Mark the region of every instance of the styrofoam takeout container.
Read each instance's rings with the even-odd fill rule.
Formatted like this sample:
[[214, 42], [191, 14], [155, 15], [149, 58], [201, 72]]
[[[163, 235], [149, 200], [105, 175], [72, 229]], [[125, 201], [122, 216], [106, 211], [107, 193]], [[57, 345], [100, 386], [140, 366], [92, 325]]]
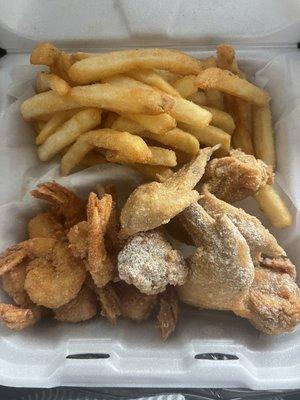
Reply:
[[[300, 55], [297, 45], [300, 35], [300, 0], [204, 0], [200, 1], [162, 0], [141, 1], [135, 0], [110, 1], [90, 0], [8, 0], [0, 0], [0, 47], [7, 50], [7, 55], [0, 60], [0, 117], [14, 99], [7, 96], [13, 66], [28, 64], [30, 50], [39, 41], [51, 41], [66, 49], [85, 49], [101, 51], [128, 47], [165, 46], [181, 49], [197, 56], [205, 56], [214, 50], [216, 44], [226, 41], [235, 44], [243, 67], [253, 76], [258, 71], [255, 79], [271, 93], [277, 139], [278, 159], [278, 182], [293, 202], [293, 212], [300, 208], [299, 159], [299, 109]], [[123, 320], [114, 328], [103, 319], [75, 325], [45, 322], [23, 332], [11, 332], [1, 325], [0, 332], [0, 384], [27, 387], [45, 387], [65, 385], [80, 386], [215, 387], [248, 387], [254, 389], [300, 388], [300, 329], [290, 334], [271, 337], [258, 333], [248, 322], [229, 313], [203, 311], [187, 308], [182, 311], [176, 332], [166, 344], [161, 342], [151, 320], [139, 325]], [[7, 131], [1, 122], [0, 177], [0, 204], [4, 204], [21, 198], [22, 194], [46, 169], [38, 163], [28, 171], [28, 156], [34, 157], [33, 144], [24, 139], [28, 132]], [[296, 225], [279, 234], [279, 239], [286, 248], [294, 262], [300, 265], [299, 238]], [[232, 355], [225, 360], [221, 357], [206, 357], [210, 352]], [[8, 241], [15, 239], [10, 224], [8, 230]], [[16, 211], [21, 221], [26, 213], [26, 205], [22, 211]], [[1, 214], [6, 210], [12, 204], [1, 206]], [[21, 91], [22, 83], [14, 91]], [[11, 112], [18, 102], [9, 107]]]

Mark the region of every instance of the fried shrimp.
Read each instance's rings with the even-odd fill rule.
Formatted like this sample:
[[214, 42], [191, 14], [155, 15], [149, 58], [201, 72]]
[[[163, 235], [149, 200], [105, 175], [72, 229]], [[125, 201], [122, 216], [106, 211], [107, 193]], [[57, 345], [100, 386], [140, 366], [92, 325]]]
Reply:
[[29, 221], [28, 226], [28, 230], [29, 238], [50, 238], [57, 239], [63, 241], [66, 239], [66, 232], [64, 227], [55, 214], [50, 212], [43, 213], [39, 213]]
[[66, 244], [60, 242], [54, 239], [44, 238], [34, 238], [20, 243], [10, 248], [1, 256], [0, 263], [0, 275], [12, 270], [23, 260], [28, 259], [26, 276], [24, 286], [30, 298], [35, 304], [50, 308], [57, 308], [73, 299], [79, 291], [85, 279], [86, 271], [83, 262], [73, 257]]
[[0, 303], [0, 319], [9, 329], [16, 330], [21, 330], [33, 325], [41, 319], [48, 311], [41, 307], [23, 308], [8, 304]]
[[32, 303], [24, 287], [26, 275], [26, 270], [27, 266], [25, 261], [12, 270], [4, 274], [2, 278], [2, 283], [3, 289], [12, 299], [18, 306], [26, 307], [32, 304]]
[[54, 205], [57, 215], [65, 218], [64, 225], [65, 223], [66, 228], [69, 228], [81, 221], [86, 219], [85, 209], [84, 205], [77, 195], [71, 191], [55, 182], [49, 182], [38, 185], [37, 189], [33, 190], [31, 193], [33, 197], [45, 200]]
[[121, 309], [120, 300], [118, 295], [112, 283], [108, 283], [106, 286], [99, 288], [92, 282], [92, 288], [99, 298], [101, 306], [101, 315], [107, 318], [112, 324], [116, 324], [118, 317], [122, 314]]
[[175, 329], [177, 323], [178, 315], [178, 296], [175, 288], [170, 286], [161, 294], [159, 299], [160, 307], [159, 312], [157, 316], [157, 324], [160, 331], [161, 337], [164, 342], [170, 336]]
[[114, 270], [115, 268], [111, 259], [106, 250], [104, 238], [107, 228], [111, 213], [112, 205], [112, 196], [108, 194], [105, 194], [100, 201], [95, 193], [90, 193], [87, 208], [88, 232], [88, 269], [97, 287], [104, 287], [113, 278]]
[[82, 288], [76, 297], [68, 303], [54, 310], [55, 319], [61, 321], [75, 323], [91, 319], [96, 315], [97, 311], [97, 298], [94, 292], [87, 286], [83, 286]]
[[88, 250], [88, 222], [86, 221], [82, 221], [70, 228], [70, 229], [67, 235], [68, 240], [70, 244], [69, 245], [70, 250], [74, 256], [74, 257], [82, 259], [86, 258]]

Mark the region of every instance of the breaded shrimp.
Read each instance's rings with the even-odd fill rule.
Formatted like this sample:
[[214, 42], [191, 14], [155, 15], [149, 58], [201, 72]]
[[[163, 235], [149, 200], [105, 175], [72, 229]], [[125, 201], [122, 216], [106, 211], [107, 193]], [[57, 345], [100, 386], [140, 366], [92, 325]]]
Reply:
[[60, 222], [58, 217], [54, 213], [48, 212], [43, 213], [39, 213], [29, 221], [28, 226], [28, 233], [30, 239], [35, 238], [50, 238], [57, 239], [62, 241], [66, 241], [66, 230], [61, 222]]
[[23, 308], [8, 304], [0, 303], [0, 319], [9, 329], [16, 330], [21, 330], [33, 325], [41, 319], [48, 311], [41, 307]]

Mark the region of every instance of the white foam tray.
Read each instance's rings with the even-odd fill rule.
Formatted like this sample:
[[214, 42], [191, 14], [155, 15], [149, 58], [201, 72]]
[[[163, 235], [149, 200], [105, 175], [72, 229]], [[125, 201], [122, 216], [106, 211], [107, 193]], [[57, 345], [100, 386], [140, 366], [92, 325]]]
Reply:
[[[274, 337], [269, 337], [259, 333], [248, 322], [229, 313], [202, 311], [184, 307], [180, 316], [177, 330], [167, 343], [161, 343], [152, 321], [137, 325], [122, 319], [115, 328], [104, 320], [91, 321], [83, 324], [70, 325], [44, 321], [32, 328], [20, 333], [0, 327], [0, 385], [35, 387], [48, 387], [64, 385], [79, 386], [212, 387], [246, 387], [254, 389], [287, 389], [300, 387], [300, 331]], [[300, 30], [299, 19], [299, 1], [262, 0], [195, 1], [116, 1], [0, 0], [0, 46], [7, 49], [10, 53], [0, 60], [0, 117], [11, 101], [6, 95], [13, 65], [27, 64], [30, 48], [38, 41], [51, 40], [66, 48], [91, 48], [100, 50], [130, 46], [166, 46], [182, 48], [197, 56], [208, 55], [216, 43], [226, 40], [236, 43], [239, 56], [252, 71], [266, 64], [277, 55], [284, 54], [294, 75], [300, 78], [300, 57], [295, 47]], [[22, 147], [9, 149], [6, 157], [0, 157], [1, 204], [20, 198], [23, 181]], [[197, 354], [220, 353], [237, 356], [236, 360], [210, 360], [196, 359]], [[297, 82], [289, 82], [289, 75], [284, 75], [278, 84], [284, 93], [298, 89]], [[297, 151], [291, 142], [286, 142], [281, 157], [297, 157]], [[288, 251], [293, 253], [294, 259], [300, 265], [299, 245], [287, 241]], [[69, 355], [86, 353], [109, 358], [69, 359]], [[280, 98], [275, 103], [276, 112], [280, 114]], [[6, 141], [0, 126], [1, 143]], [[273, 82], [268, 89], [272, 92], [276, 86]], [[298, 187], [294, 196], [300, 200]], [[285, 240], [285, 232], [279, 238]]]

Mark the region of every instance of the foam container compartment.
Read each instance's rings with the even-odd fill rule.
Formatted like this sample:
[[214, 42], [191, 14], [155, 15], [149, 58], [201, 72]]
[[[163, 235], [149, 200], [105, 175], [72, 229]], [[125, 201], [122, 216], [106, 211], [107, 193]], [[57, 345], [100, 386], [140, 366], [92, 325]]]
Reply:
[[[240, 0], [165, 1], [161, 0], [142, 1], [134, 0], [109, 1], [89, 0], [51, 0], [0, 0], [0, 46], [9, 53], [0, 60], [0, 142], [0, 236], [0, 249], [24, 237], [20, 227], [36, 209], [36, 203], [22, 197], [37, 181], [57, 177], [57, 164], [41, 165], [36, 159], [32, 136], [17, 114], [20, 101], [15, 99], [29, 96], [33, 67], [28, 67], [30, 50], [38, 41], [51, 41], [66, 49], [84, 49], [101, 51], [131, 47], [165, 46], [182, 49], [190, 54], [201, 57], [212, 53], [216, 44], [226, 41], [235, 44], [242, 66], [256, 82], [269, 91], [272, 97], [278, 159], [277, 182], [290, 205], [296, 221], [293, 227], [275, 233], [293, 261], [300, 266], [299, 212], [300, 208], [299, 156], [300, 106], [300, 53], [297, 47], [300, 30], [300, 4], [298, 0]], [[73, 325], [44, 321], [22, 332], [10, 331], [0, 325], [0, 385], [30, 387], [74, 386], [141, 387], [246, 387], [254, 389], [291, 389], [300, 387], [300, 328], [289, 334], [270, 337], [257, 332], [248, 322], [229, 313], [215, 312], [182, 307], [176, 333], [165, 343], [161, 342], [152, 320], [137, 325], [122, 319], [115, 328], [103, 319]], [[90, 189], [100, 175], [106, 179], [112, 176], [126, 179], [129, 189], [139, 182], [140, 177], [129, 175], [126, 168], [117, 172], [112, 168], [98, 170], [94, 168], [84, 171], [79, 180], [77, 175], [59, 180], [81, 191]], [[227, 355], [227, 357], [206, 357], [210, 353]], [[16, 217], [14, 222], [6, 217], [12, 213]], [[18, 85], [8, 88], [12, 81]], [[86, 187], [78, 185], [84, 180]], [[6, 229], [8, 234], [4, 237], [2, 233]]]

